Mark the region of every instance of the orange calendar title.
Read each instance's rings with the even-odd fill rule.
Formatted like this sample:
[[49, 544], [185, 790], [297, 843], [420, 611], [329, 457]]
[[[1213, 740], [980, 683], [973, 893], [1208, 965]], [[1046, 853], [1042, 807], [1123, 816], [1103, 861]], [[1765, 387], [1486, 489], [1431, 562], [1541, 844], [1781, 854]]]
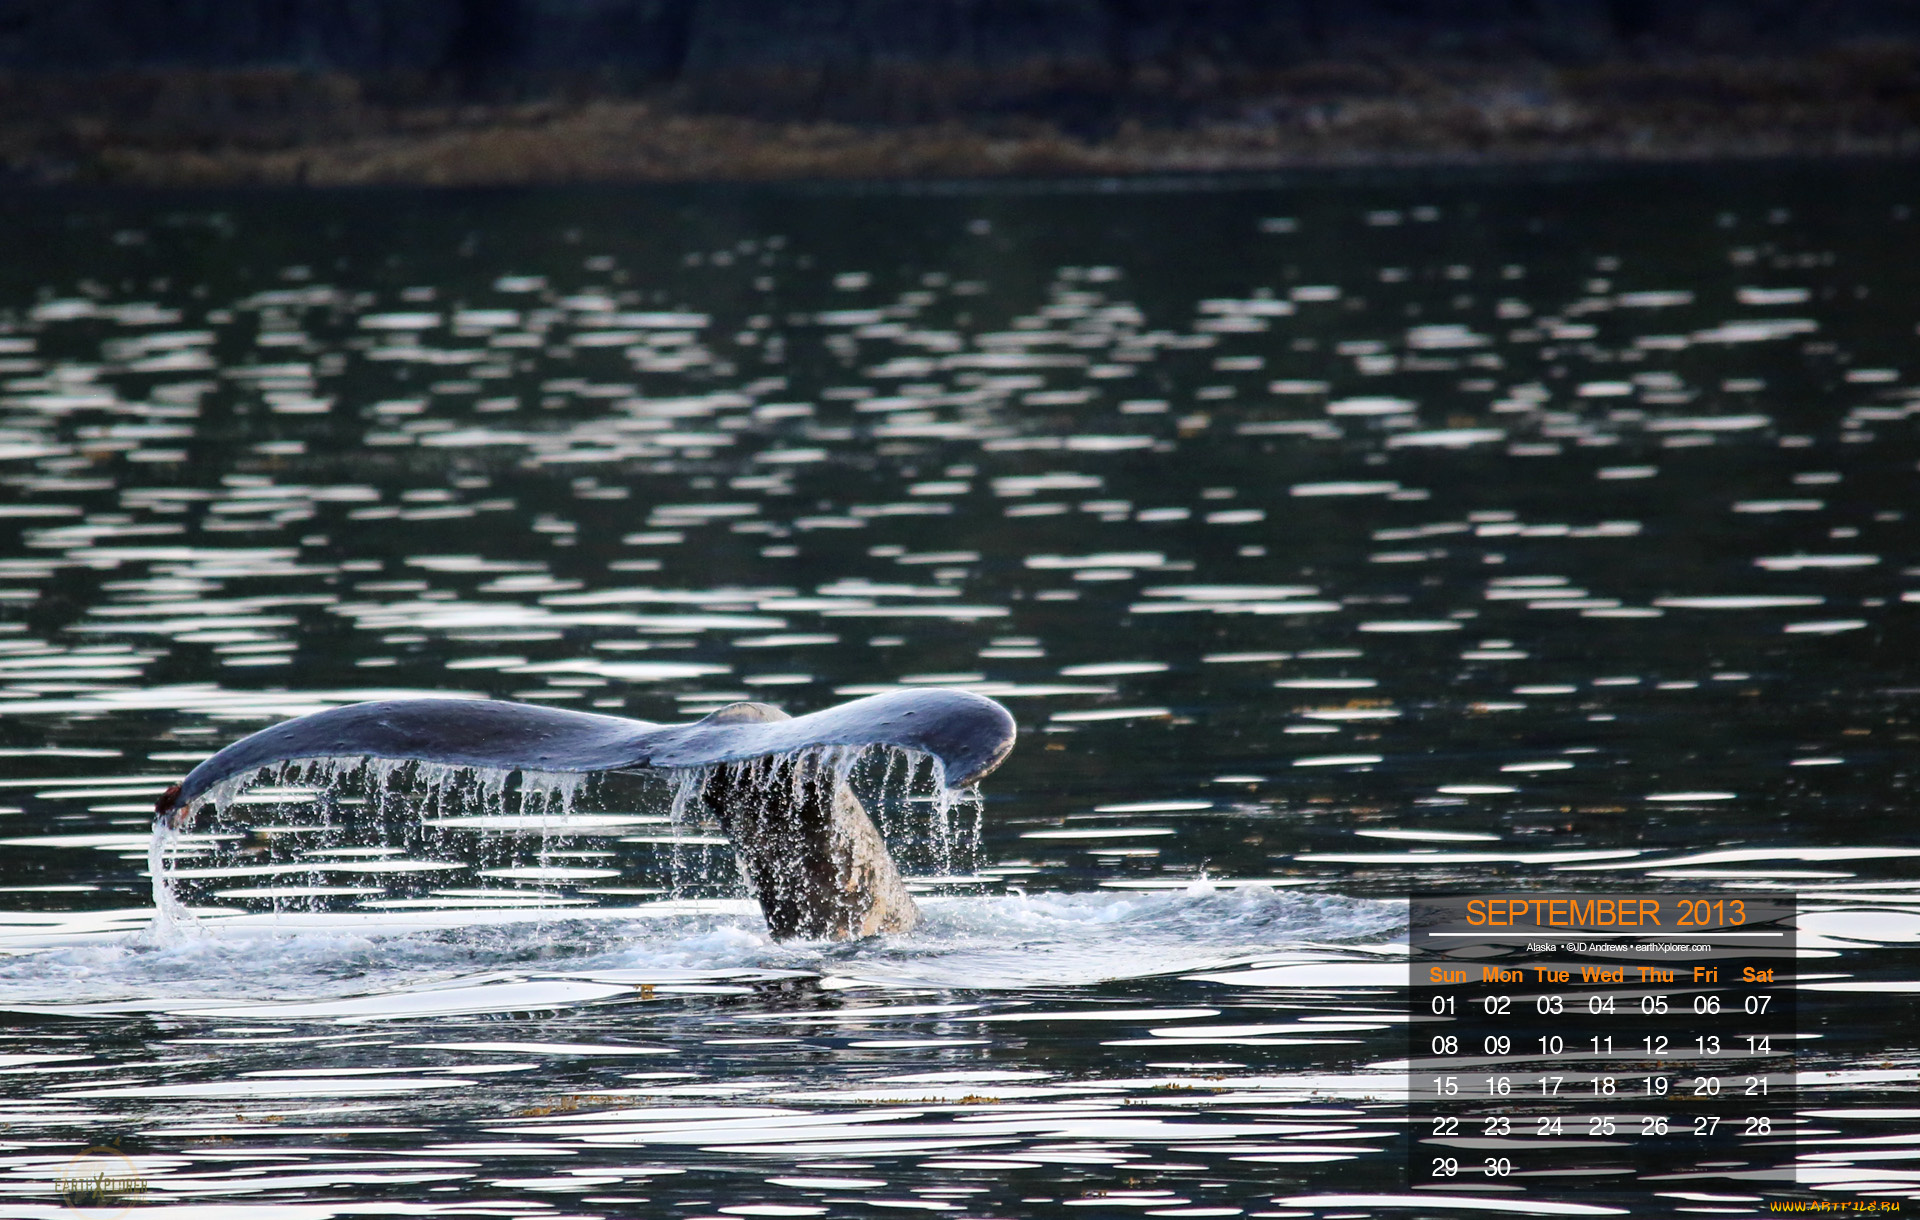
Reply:
[[1505, 927], [1528, 926], [1589, 929], [1662, 927], [1662, 899], [1649, 897], [1619, 898], [1512, 898], [1473, 898], [1466, 903], [1467, 924], [1478, 927]]

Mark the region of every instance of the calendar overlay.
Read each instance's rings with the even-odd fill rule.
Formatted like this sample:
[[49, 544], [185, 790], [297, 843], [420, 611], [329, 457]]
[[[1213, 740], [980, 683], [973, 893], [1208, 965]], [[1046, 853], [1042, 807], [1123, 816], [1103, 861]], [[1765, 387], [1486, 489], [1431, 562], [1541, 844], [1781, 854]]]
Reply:
[[1415, 894], [1412, 899], [1409, 1178], [1412, 1189], [1509, 1191], [1532, 1188], [1694, 1187], [1740, 1177], [1751, 1187], [1792, 1185], [1795, 909], [1791, 897], [1721, 892], [1609, 893]]

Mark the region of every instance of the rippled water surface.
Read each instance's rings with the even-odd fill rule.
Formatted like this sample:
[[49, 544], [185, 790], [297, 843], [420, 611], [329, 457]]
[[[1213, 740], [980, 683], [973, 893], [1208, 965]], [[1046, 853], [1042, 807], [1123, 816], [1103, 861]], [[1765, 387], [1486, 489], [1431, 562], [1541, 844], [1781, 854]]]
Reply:
[[[1914, 1034], [1920, 847], [1911, 825], [1920, 602], [1917, 176], [1907, 168], [1827, 168], [873, 192], [780, 188], [455, 194], [11, 197], [0, 291], [0, 1187], [8, 1215], [67, 1215], [59, 1185], [82, 1150], [144, 1184], [141, 1202], [239, 1215], [1254, 1215], [1761, 1213], [1777, 1197], [1920, 1197]], [[1677, 1181], [1543, 1179], [1437, 1201], [1405, 1195], [1405, 896], [1412, 889], [1676, 887], [1799, 895], [1799, 1144]], [[364, 698], [462, 692], [675, 722], [745, 698], [802, 711], [905, 685], [961, 686], [1005, 702], [1022, 737], [975, 807], [933, 801], [931, 776], [878, 756], [855, 773], [924, 907], [921, 931], [855, 945], [772, 943], [721, 838], [653, 778], [474, 780], [397, 771], [258, 785], [163, 855], [184, 913], [154, 927], [148, 831], [155, 794], [220, 745], [279, 719]]]

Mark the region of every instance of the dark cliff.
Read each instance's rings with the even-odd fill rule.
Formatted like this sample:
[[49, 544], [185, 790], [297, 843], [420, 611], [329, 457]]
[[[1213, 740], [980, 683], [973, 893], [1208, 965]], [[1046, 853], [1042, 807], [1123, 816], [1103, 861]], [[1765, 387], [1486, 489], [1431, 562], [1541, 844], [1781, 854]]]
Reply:
[[1866, 38], [1912, 38], [1920, 33], [1920, 9], [1905, 0], [5, 0], [0, 3], [0, 65], [16, 70], [283, 67], [354, 72], [490, 70], [523, 75], [605, 69], [642, 81], [744, 69], [911, 64], [1100, 64], [1113, 68], [1197, 55], [1222, 64], [1261, 66], [1356, 53], [1532, 55], [1567, 60], [1653, 54], [1791, 53]]
[[[1353, 159], [1908, 149], [1920, 127], [1920, 6], [1905, 0], [0, 0], [0, 156], [19, 178], [446, 180], [1154, 168]], [[763, 155], [705, 154], [771, 140], [784, 146]], [[427, 167], [421, 140], [439, 141]]]

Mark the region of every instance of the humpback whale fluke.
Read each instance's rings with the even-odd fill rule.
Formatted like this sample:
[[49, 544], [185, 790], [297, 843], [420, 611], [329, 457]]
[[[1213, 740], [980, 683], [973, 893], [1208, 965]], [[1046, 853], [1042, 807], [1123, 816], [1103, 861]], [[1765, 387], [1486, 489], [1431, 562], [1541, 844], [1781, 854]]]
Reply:
[[881, 694], [794, 718], [765, 704], [734, 703], [690, 724], [666, 725], [527, 704], [483, 700], [415, 699], [360, 703], [307, 715], [254, 733], [202, 762], [162, 795], [155, 809], [159, 824], [179, 829], [189, 822], [193, 805], [221, 783], [266, 767], [302, 759], [367, 757], [502, 770], [584, 773], [652, 769], [705, 770], [701, 801], [718, 817], [742, 862], [751, 889], [777, 938], [851, 938], [912, 929], [919, 917], [877, 830], [848, 784], [844, 771], [827, 762], [821, 747], [893, 746], [931, 755], [950, 788], [973, 783], [995, 769], [1014, 745], [1015, 725], [1005, 709], [990, 699], [959, 690], [933, 688]]

